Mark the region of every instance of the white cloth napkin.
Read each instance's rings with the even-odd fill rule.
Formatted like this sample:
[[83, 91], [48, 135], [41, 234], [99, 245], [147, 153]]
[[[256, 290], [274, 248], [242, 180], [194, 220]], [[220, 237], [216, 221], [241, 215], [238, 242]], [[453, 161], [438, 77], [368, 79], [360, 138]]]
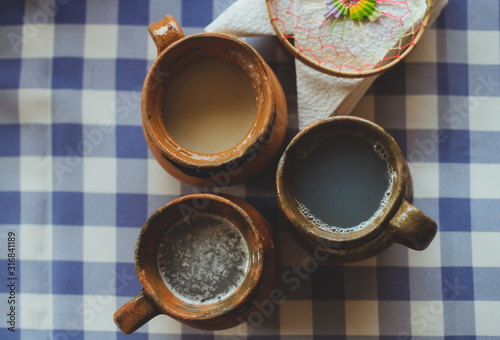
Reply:
[[[356, 78], [350, 79], [337, 77], [321, 73], [306, 65], [295, 58], [297, 90], [298, 120], [300, 130], [317, 120], [333, 115], [342, 114], [350, 114], [354, 108], [378, 75], [362, 78]], [[243, 37], [266, 35], [275, 35], [268, 13], [266, 2], [262, 0], [238, 0], [229, 7], [217, 18], [204, 29], [208, 32], [221, 32]], [[428, 26], [431, 26], [448, 2], [448, 0], [434, 0], [432, 5], [430, 18]]]

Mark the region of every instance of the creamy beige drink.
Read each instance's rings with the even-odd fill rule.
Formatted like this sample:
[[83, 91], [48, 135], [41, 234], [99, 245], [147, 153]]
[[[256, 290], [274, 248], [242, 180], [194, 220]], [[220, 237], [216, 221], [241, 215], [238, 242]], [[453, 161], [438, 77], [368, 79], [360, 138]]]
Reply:
[[190, 150], [201, 153], [216, 153], [229, 149], [239, 143], [247, 133], [252, 125], [256, 115], [256, 101], [254, 91], [251, 83], [244, 72], [231, 63], [216, 59], [210, 59], [193, 65], [181, 72], [167, 89], [163, 110], [164, 122], [169, 133], [179, 144]]

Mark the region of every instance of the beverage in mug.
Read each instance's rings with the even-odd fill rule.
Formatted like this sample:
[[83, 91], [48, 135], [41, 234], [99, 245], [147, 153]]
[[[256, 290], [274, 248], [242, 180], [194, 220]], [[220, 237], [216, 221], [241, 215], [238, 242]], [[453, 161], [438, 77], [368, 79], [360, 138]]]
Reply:
[[325, 133], [312, 137], [310, 141], [299, 149], [294, 179], [294, 190], [297, 202], [302, 213], [318, 226], [326, 230], [335, 230], [341, 232], [348, 232], [358, 230], [369, 224], [387, 203], [387, 199], [391, 192], [393, 171], [387, 160], [387, 153], [381, 144], [351, 133]]
[[163, 280], [171, 292], [183, 301], [194, 304], [209, 304], [217, 302], [232, 294], [242, 283], [248, 270], [249, 260], [249, 252], [247, 244], [240, 230], [232, 223], [224, 217], [206, 213], [198, 213], [183, 218], [170, 227], [162, 238], [158, 251], [158, 263], [159, 271]]
[[172, 82], [166, 91], [163, 109], [163, 118], [167, 129], [170, 134], [179, 144], [188, 149], [200, 153], [215, 153], [227, 150], [238, 144], [245, 136], [252, 126], [257, 112], [256, 99], [252, 85], [245, 73], [233, 64], [221, 59], [208, 59], [194, 64], [182, 71]]

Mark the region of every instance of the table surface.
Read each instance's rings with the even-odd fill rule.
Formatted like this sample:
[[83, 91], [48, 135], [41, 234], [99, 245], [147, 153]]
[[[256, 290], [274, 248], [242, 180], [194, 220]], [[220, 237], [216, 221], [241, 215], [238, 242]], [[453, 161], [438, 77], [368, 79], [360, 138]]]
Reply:
[[[415, 204], [439, 223], [439, 232], [429, 249], [419, 253], [396, 245], [375, 258], [349, 265], [322, 265], [309, 274], [297, 274], [307, 256], [289, 237], [277, 216], [274, 182], [275, 161], [247, 183], [217, 190], [244, 198], [262, 213], [278, 233], [283, 251], [283, 279], [280, 285], [287, 299], [269, 315], [228, 331], [205, 332], [192, 329], [161, 315], [129, 337], [120, 333], [112, 321], [113, 312], [141, 290], [133, 264], [134, 245], [141, 227], [151, 212], [179, 196], [201, 190], [173, 179], [158, 166], [145, 144], [140, 122], [140, 93], [145, 74], [157, 54], [146, 27], [169, 13], [178, 19], [187, 34], [199, 32], [234, 1], [230, 0], [68, 1], [23, 1], [3, 0], [0, 4], [0, 339], [179, 339], [209, 339], [233, 335], [260, 339], [291, 338], [387, 339], [500, 338], [500, 177], [500, 19], [498, 0], [452, 0], [407, 60], [379, 78], [360, 102], [354, 113], [376, 121], [395, 137], [410, 163], [415, 185]], [[287, 94], [290, 114], [287, 142], [297, 131], [296, 90], [294, 64], [274, 36], [249, 39], [276, 72]], [[10, 307], [15, 306], [15, 334], [7, 329]], [[15, 272], [8, 271], [9, 253], [15, 253]], [[16, 305], [7, 303], [13, 291]]]

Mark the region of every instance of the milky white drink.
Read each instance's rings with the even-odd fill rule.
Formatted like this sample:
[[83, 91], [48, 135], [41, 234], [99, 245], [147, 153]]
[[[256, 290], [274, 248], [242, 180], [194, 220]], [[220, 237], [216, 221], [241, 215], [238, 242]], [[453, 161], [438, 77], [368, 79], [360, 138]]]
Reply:
[[224, 299], [236, 290], [243, 281], [249, 265], [249, 251], [243, 235], [235, 225], [225, 218], [216, 215], [204, 213], [199, 213], [188, 216], [177, 222], [167, 230], [161, 241], [158, 252], [158, 267], [163, 280], [171, 292], [185, 302], [196, 304], [207, 304], [217, 302]]
[[194, 64], [182, 71], [167, 89], [163, 110], [163, 116], [166, 127], [171, 136], [181, 145], [190, 150], [201, 153], [216, 153], [229, 149], [239, 143], [247, 133], [252, 125], [256, 114], [256, 101], [254, 91], [250, 81], [242, 70], [227, 61], [216, 59], [208, 59]]

